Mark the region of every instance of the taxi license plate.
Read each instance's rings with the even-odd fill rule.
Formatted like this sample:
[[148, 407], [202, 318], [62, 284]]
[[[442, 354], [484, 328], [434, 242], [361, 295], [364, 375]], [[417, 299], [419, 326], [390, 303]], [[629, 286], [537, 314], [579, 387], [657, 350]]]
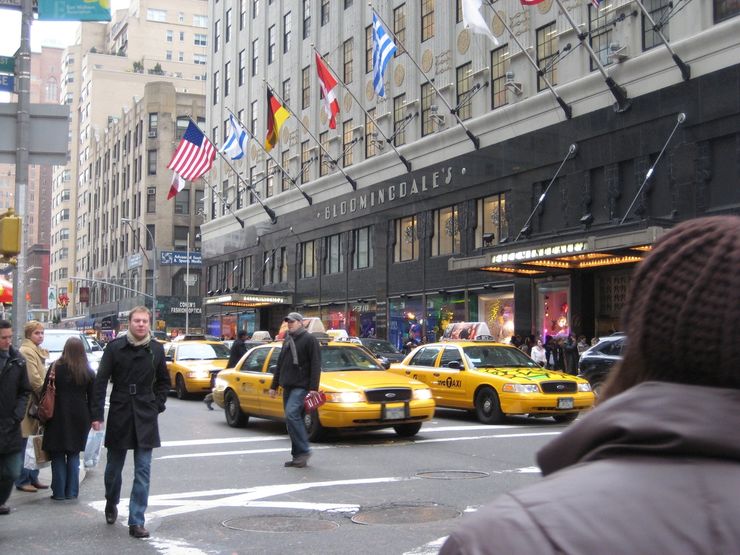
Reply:
[[392, 408], [386, 408], [385, 413], [385, 418], [388, 420], [401, 419], [405, 418], [405, 412], [404, 407], [394, 407]]
[[559, 398], [557, 402], [557, 408], [560, 409], [572, 409], [574, 405], [574, 401], [573, 398]]

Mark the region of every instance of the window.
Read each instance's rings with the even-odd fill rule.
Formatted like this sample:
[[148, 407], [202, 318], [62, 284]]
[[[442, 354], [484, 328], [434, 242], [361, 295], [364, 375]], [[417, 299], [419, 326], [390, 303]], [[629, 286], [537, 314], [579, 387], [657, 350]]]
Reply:
[[310, 108], [310, 70], [310, 66], [309, 66], [302, 69], [302, 109]]
[[289, 191], [291, 182], [288, 172], [287, 174], [288, 164], [289, 166], [290, 150], [282, 151], [281, 160], [281, 166], [286, 171], [281, 171], [282, 178], [281, 181], [281, 192]]
[[460, 23], [463, 19], [462, 14], [462, 1], [460, 0], [456, 0], [456, 23]]
[[224, 39], [225, 43], [229, 43], [231, 37], [232, 19], [232, 10], [228, 9], [226, 12], [225, 25], [225, 32]]
[[147, 213], [156, 213], [156, 207], [157, 209], [156, 200], [156, 187], [148, 187], [147, 190], [146, 204], [147, 208], [146, 209]]
[[[174, 226], [173, 234], [174, 244], [174, 248], [178, 250], [186, 250], [188, 247], [188, 240], [189, 226]], [[184, 191], [183, 191], [177, 195], [176, 199], [181, 195]]]
[[185, 55], [183, 51], [179, 51], [178, 54], [178, 61], [180, 62], [184, 62]]
[[[670, 41], [670, 36], [668, 22], [668, 16], [673, 7], [671, 0], [644, 0], [643, 5], [657, 25], [661, 25], [660, 29], [667, 41]], [[648, 50], [661, 44], [662, 40], [658, 34], [654, 29], [648, 18], [643, 14], [641, 14], [642, 26], [642, 30], [643, 50]]]
[[472, 79], [472, 62], [469, 62], [457, 68], [456, 73], [456, 80], [458, 116], [462, 120], [470, 119], [472, 116], [472, 97], [471, 93]]
[[219, 100], [220, 90], [220, 78], [219, 71], [215, 71], [213, 75], [213, 100], [214, 104], [218, 104]]
[[153, 224], [147, 224], [146, 227], [147, 231], [145, 241], [146, 245], [145, 250], [152, 250], [154, 245], [153, 241], [156, 242], [156, 226]]
[[242, 30], [244, 29], [246, 23], [247, 11], [248, 0], [239, 0], [239, 9], [240, 13], [239, 24], [239, 29]]
[[241, 50], [238, 55], [238, 62], [239, 66], [238, 73], [238, 86], [244, 85], [245, 81], [245, 74], [246, 54], [245, 50]]
[[299, 278], [302, 279], [316, 277], [316, 261], [317, 241], [311, 240], [300, 244], [299, 253], [300, 258], [299, 263]]
[[365, 148], [365, 157], [366, 159], [376, 155], [377, 151], [376, 146], [378, 140], [378, 134], [375, 126], [374, 121], [376, 108], [371, 108], [367, 113], [365, 117], [365, 136], [364, 140]]
[[258, 101], [254, 101], [251, 103], [250, 120], [250, 131], [252, 135], [256, 135], [257, 130], [258, 118]]
[[221, 32], [221, 21], [217, 20], [214, 25], [214, 53], [217, 53], [219, 49], [219, 45]]
[[321, 159], [321, 163], [319, 169], [319, 177], [327, 175], [330, 171], [330, 161], [324, 153], [324, 150], [328, 151], [329, 145], [329, 133], [330, 132], [326, 131], [319, 134], [319, 142], [323, 148], [320, 154]]
[[[613, 40], [613, 26], [607, 10], [600, 11], [593, 6], [589, 6], [589, 36], [590, 44], [601, 64], [605, 66], [610, 65], [612, 61], [609, 55], [609, 45]], [[597, 67], [593, 59], [589, 57], [591, 66], [590, 69], [594, 71]]]
[[402, 94], [394, 98], [394, 113], [393, 111], [394, 131], [393, 138], [395, 146], [400, 146], [406, 143], [405, 130], [406, 121], [404, 105], [405, 106], [406, 95]]
[[373, 69], [373, 42], [372, 25], [365, 27], [365, 46], [366, 50], [365, 67], [365, 73], [370, 73]]
[[348, 84], [352, 82], [353, 66], [353, 39], [350, 38], [344, 42], [343, 47], [343, 79], [345, 84]]
[[435, 0], [421, 0], [421, 41], [423, 42], [434, 37], [434, 22]]
[[544, 76], [553, 86], [557, 84], [557, 68], [555, 63], [558, 53], [558, 40], [556, 27], [554, 22], [536, 30], [537, 54], [537, 63], [544, 75], [538, 76], [538, 91], [543, 90], [546, 86], [543, 79]]
[[431, 108], [434, 98], [435, 93], [431, 83], [424, 83], [421, 88], [421, 105], [422, 127], [422, 136], [425, 136], [433, 132], [434, 128], [431, 116], [432, 113]]
[[259, 57], [259, 38], [252, 40], [252, 53], [251, 76], [257, 76]]
[[310, 37], [311, 13], [311, 0], [303, 0], [303, 38], [305, 39]]
[[419, 241], [417, 235], [417, 216], [411, 216], [395, 220], [394, 225], [394, 237], [395, 241], [394, 250], [394, 262], [400, 262], [416, 260], [419, 258]]
[[224, 67], [224, 97], [228, 97], [230, 90], [230, 82], [231, 78], [230, 71], [230, 62], [225, 62]]
[[329, 23], [330, 15], [330, 0], [321, 0], [321, 26], [327, 25]]
[[352, 125], [354, 120], [350, 119], [343, 123], [343, 134], [342, 132], [343, 144], [342, 146], [343, 150], [342, 163], [344, 167], [350, 166], [353, 162], [353, 156], [352, 149], [354, 145]]
[[206, 28], [208, 25], [208, 20], [207, 16], [199, 15], [194, 15], [193, 18], [193, 26], [195, 27]]
[[344, 0], [344, 8], [346, 9], [352, 6], [353, 4], [353, 0]]
[[165, 22], [167, 13], [166, 10], [162, 10], [149, 8], [147, 10], [147, 20], [150, 21], [161, 22]]
[[175, 201], [175, 214], [190, 215], [190, 190], [186, 187], [181, 191], [176, 194]]
[[506, 194], [503, 193], [476, 200], [476, 216], [475, 247], [478, 248], [498, 245], [501, 240], [508, 237], [508, 216], [506, 198]]
[[510, 56], [507, 44], [492, 51], [491, 56], [491, 83], [492, 109], [498, 108], [507, 104], [507, 91], [505, 85], [507, 72], [510, 68]]
[[736, 15], [740, 14], [740, 4], [735, 0], [714, 0], [714, 22], [716, 23], [735, 16]]
[[171, 50], [167, 50], [166, 52], [166, 56], [165, 56], [167, 61], [172, 61], [173, 54]]
[[173, 31], [171, 30], [166, 30], [166, 41], [169, 42], [173, 42]]
[[176, 120], [176, 140], [179, 141], [182, 137], [187, 129], [190, 121], [188, 117], [180, 116]]
[[291, 24], [291, 13], [289, 12], [283, 16], [283, 53], [286, 53], [290, 50], [291, 42], [292, 29]]
[[352, 231], [353, 250], [352, 269], [363, 269], [373, 267], [372, 227], [365, 227]]
[[308, 141], [301, 142], [301, 183], [307, 183], [310, 178], [308, 169], [308, 165], [310, 157], [309, 145]]
[[158, 150], [147, 150], [147, 175], [157, 175], [157, 156]]
[[341, 237], [338, 233], [324, 238], [324, 250], [325, 254], [324, 267], [324, 274], [335, 274], [343, 271], [343, 262], [341, 254]]
[[266, 169], [265, 197], [268, 198], [274, 196], [274, 183], [275, 179], [276, 167], [274, 160], [270, 158], [267, 160]]
[[194, 45], [197, 46], [203, 46], [203, 47], [207, 46], [207, 35], [205, 34], [200, 34], [196, 33], [195, 35], [194, 33]]
[[149, 113], [148, 122], [148, 126], [149, 136], [152, 137], [152, 131], [155, 138], [158, 127], [158, 113]]
[[268, 65], [272, 63], [275, 59], [277, 51], [276, 50], [276, 27], [273, 25], [268, 28], [268, 52], [267, 50]]
[[394, 57], [398, 57], [405, 52], [402, 45], [405, 45], [406, 36], [405, 33], [406, 29], [405, 10], [405, 4], [403, 4], [393, 10], [394, 22], [394, 33], [398, 39], [397, 44], [396, 43], [397, 49]]
[[290, 83], [290, 79], [285, 79], [282, 84], [282, 96], [285, 105], [290, 105], [290, 100], [291, 96], [290, 94], [291, 90]]
[[441, 208], [433, 212], [433, 216], [434, 234], [432, 239], [431, 256], [449, 255], [455, 254], [460, 252], [460, 226], [457, 206]]

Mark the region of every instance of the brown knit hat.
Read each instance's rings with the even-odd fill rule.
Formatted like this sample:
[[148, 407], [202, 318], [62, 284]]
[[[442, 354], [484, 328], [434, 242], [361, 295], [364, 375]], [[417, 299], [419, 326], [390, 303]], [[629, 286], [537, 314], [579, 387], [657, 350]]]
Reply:
[[604, 388], [601, 401], [642, 382], [652, 380], [740, 389], [740, 218], [735, 216], [721, 216], [689, 220], [675, 227], [658, 241], [649, 255], [636, 267], [622, 318], [627, 337], [625, 357]]

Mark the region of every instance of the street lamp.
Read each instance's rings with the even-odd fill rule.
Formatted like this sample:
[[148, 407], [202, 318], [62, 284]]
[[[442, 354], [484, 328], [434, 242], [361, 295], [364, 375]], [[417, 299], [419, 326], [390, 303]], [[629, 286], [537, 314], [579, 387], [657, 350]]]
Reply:
[[152, 305], [152, 315], [153, 325], [152, 329], [156, 329], [157, 307], [157, 250], [154, 237], [148, 227], [143, 223], [137, 219], [121, 218], [121, 222], [127, 224], [133, 230], [133, 223], [143, 226], [152, 242], [153, 258], [152, 266], [153, 278]]

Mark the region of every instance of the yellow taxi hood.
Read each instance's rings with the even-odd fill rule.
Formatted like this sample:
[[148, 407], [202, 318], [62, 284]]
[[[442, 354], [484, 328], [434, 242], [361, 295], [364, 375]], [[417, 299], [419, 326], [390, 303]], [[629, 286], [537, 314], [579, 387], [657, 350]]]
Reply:
[[320, 389], [328, 391], [337, 391], [358, 390], [388, 387], [409, 387], [416, 388], [424, 386], [424, 384], [416, 380], [384, 371], [342, 371], [338, 372], [322, 372], [320, 383]]
[[475, 367], [472, 371], [495, 376], [510, 380], [517, 383], [526, 383], [543, 381], [548, 380], [557, 380], [582, 381], [572, 375], [561, 372], [549, 370], [544, 368], [499, 367]]
[[187, 368], [191, 370], [202, 370], [218, 368], [219, 369], [225, 369], [228, 362], [226, 359], [213, 359], [211, 360], [191, 360], [177, 361], [175, 364], [179, 366]]

